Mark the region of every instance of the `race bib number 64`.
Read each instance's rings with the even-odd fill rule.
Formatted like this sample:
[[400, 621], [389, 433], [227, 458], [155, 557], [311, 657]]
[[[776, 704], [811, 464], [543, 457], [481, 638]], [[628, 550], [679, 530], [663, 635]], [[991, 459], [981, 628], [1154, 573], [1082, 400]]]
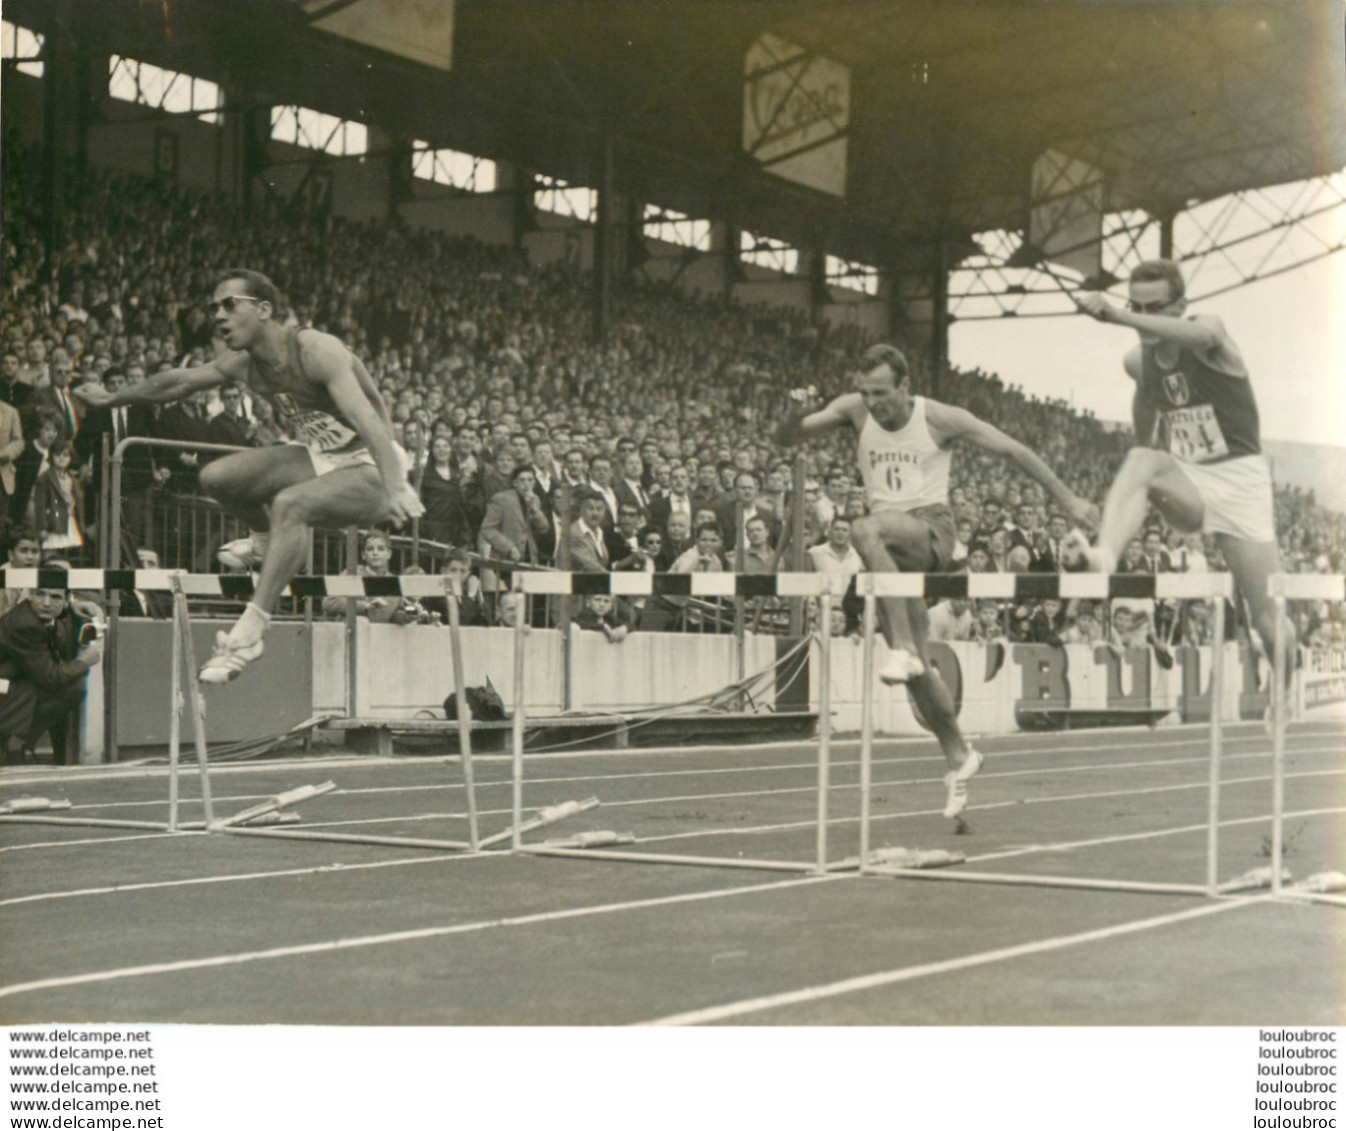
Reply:
[[1200, 405], [1189, 408], [1170, 410], [1165, 415], [1169, 450], [1172, 455], [1181, 460], [1192, 463], [1202, 463], [1228, 455], [1228, 446], [1213, 409], [1212, 405]]

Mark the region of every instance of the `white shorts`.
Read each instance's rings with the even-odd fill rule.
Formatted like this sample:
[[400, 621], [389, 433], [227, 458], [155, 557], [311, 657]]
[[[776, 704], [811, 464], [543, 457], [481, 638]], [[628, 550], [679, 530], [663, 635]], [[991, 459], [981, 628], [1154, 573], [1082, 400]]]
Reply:
[[[315, 475], [321, 476], [343, 468], [369, 466], [377, 469], [377, 464], [372, 452], [366, 447], [362, 447], [334, 452], [325, 452], [305, 444], [297, 444], [308, 452]], [[410, 465], [409, 457], [403, 447], [394, 441], [393, 446], [404, 476], [409, 473]]]
[[1251, 455], [1209, 464], [1196, 464], [1179, 461], [1179, 467], [1197, 489], [1204, 503], [1203, 532], [1228, 535], [1247, 542], [1262, 543], [1275, 541], [1274, 506], [1272, 483], [1268, 462], [1263, 455]]

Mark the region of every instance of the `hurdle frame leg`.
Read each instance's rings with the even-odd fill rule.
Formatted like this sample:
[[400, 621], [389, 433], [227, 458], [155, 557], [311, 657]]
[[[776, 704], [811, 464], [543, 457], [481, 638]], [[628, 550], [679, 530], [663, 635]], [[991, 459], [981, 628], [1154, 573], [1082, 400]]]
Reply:
[[826, 873], [828, 864], [828, 793], [830, 785], [831, 705], [831, 671], [830, 616], [832, 609], [832, 593], [829, 587], [820, 594], [819, 605], [819, 688], [819, 742], [817, 776], [818, 789], [817, 808], [816, 869], [819, 873]]
[[1285, 674], [1287, 662], [1284, 624], [1286, 613], [1286, 600], [1283, 584], [1278, 574], [1273, 595], [1274, 616], [1271, 701], [1272, 709], [1272, 814], [1271, 889], [1274, 898], [1282, 895], [1282, 865], [1284, 853], [1284, 776], [1286, 708]]
[[876, 605], [872, 574], [859, 574], [864, 589], [862, 622], [863, 626], [861, 716], [860, 772], [859, 873], [864, 876], [869, 871], [871, 820], [874, 710], [874, 696]]
[[461, 621], [457, 588], [446, 578], [446, 604], [448, 608], [451, 654], [458, 718], [457, 732], [464, 784], [468, 818], [468, 842], [470, 851], [479, 851], [479, 835], [471, 731], [471, 715], [467, 700], [461, 634]]
[[1222, 714], [1225, 665], [1225, 601], [1223, 595], [1214, 601], [1213, 622], [1209, 759], [1209, 777], [1206, 894], [1213, 897], [1219, 894], [1219, 831], [1223, 726]]
[[[516, 851], [522, 847], [523, 773], [523, 756], [525, 713], [526, 616], [521, 608], [514, 627], [513, 686], [513, 709], [511, 733], [512, 775], [512, 805], [511, 848]], [[515, 591], [522, 591], [517, 573], [514, 580]]]
[[188, 608], [180, 577], [174, 577], [174, 601], [186, 670], [187, 704], [192, 717], [193, 738], [201, 789], [201, 797], [205, 820], [208, 827], [214, 820], [209, 776], [204, 703], [198, 682], [195, 650], [188, 613]]
[[169, 768], [169, 811], [168, 830], [174, 832], [179, 829], [179, 786], [181, 731], [181, 718], [183, 707], [183, 698], [181, 684], [183, 660], [181, 614], [175, 592], [173, 604], [173, 619], [171, 647]]

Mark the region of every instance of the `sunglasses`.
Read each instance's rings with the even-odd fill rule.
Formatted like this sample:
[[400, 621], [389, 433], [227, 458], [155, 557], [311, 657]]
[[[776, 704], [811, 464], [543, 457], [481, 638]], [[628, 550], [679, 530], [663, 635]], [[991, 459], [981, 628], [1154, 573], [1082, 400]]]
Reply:
[[1160, 313], [1175, 303], [1175, 299], [1146, 303], [1141, 303], [1134, 301], [1128, 302], [1128, 308], [1132, 313], [1147, 314], [1155, 314]]
[[259, 303], [264, 300], [248, 295], [229, 295], [220, 300], [209, 303], [206, 308], [209, 315], [214, 319], [222, 309], [225, 313], [232, 313], [237, 307], [239, 303], [245, 301]]

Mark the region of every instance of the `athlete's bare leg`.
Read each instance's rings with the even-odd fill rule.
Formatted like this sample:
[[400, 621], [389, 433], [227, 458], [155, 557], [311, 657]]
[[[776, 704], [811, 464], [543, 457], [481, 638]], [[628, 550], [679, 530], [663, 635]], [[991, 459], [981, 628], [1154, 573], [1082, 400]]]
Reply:
[[228, 634], [218, 634], [217, 651], [201, 672], [206, 682], [223, 682], [238, 675], [245, 664], [261, 656], [270, 614], [285, 587], [305, 564], [312, 526], [340, 527], [378, 521], [387, 516], [386, 497], [378, 471], [370, 465], [339, 469], [322, 476], [315, 475], [307, 451], [298, 445], [282, 445], [227, 457], [203, 469], [201, 487], [248, 521], [267, 514], [262, 505], [269, 501], [269, 540], [252, 600]]
[[266, 508], [277, 494], [285, 488], [314, 477], [312, 464], [306, 449], [298, 445], [284, 444], [233, 453], [203, 467], [197, 480], [201, 491], [220, 502], [230, 513], [248, 523], [250, 528], [260, 531], [268, 530], [270, 520]]
[[[852, 528], [853, 545], [870, 572], [921, 572], [932, 564], [929, 529], [924, 523], [899, 512], [882, 512], [857, 519]], [[882, 630], [890, 649], [907, 651], [915, 655], [920, 654], [909, 610], [911, 600], [900, 598], [881, 598], [877, 602]]]
[[[1275, 604], [1268, 592], [1268, 578], [1280, 570], [1279, 550], [1275, 542], [1251, 542], [1221, 533], [1216, 537], [1239, 592], [1247, 603], [1253, 628], [1261, 638], [1268, 660], [1274, 658]], [[1282, 621], [1287, 661], [1284, 677], [1287, 687], [1293, 674], [1296, 642], [1295, 630], [1291, 621], [1287, 617]]]
[[[928, 663], [928, 617], [922, 599], [882, 598], [877, 601], [883, 633], [890, 649], [905, 649], [917, 657], [924, 670], [906, 681], [912, 697], [928, 722], [952, 771], [960, 771], [968, 761], [970, 750], [958, 725], [954, 701], [938, 672]], [[899, 512], [881, 513], [858, 520], [853, 526], [853, 539], [858, 553], [872, 572], [924, 572], [934, 565], [927, 524]]]
[[1128, 454], [1107, 496], [1096, 543], [1085, 555], [1091, 569], [1112, 573], [1127, 543], [1140, 529], [1151, 506], [1158, 510], [1171, 525], [1186, 532], [1200, 530], [1204, 516], [1204, 503], [1197, 488], [1182, 471], [1179, 461], [1166, 452], [1145, 448], [1133, 448]]

